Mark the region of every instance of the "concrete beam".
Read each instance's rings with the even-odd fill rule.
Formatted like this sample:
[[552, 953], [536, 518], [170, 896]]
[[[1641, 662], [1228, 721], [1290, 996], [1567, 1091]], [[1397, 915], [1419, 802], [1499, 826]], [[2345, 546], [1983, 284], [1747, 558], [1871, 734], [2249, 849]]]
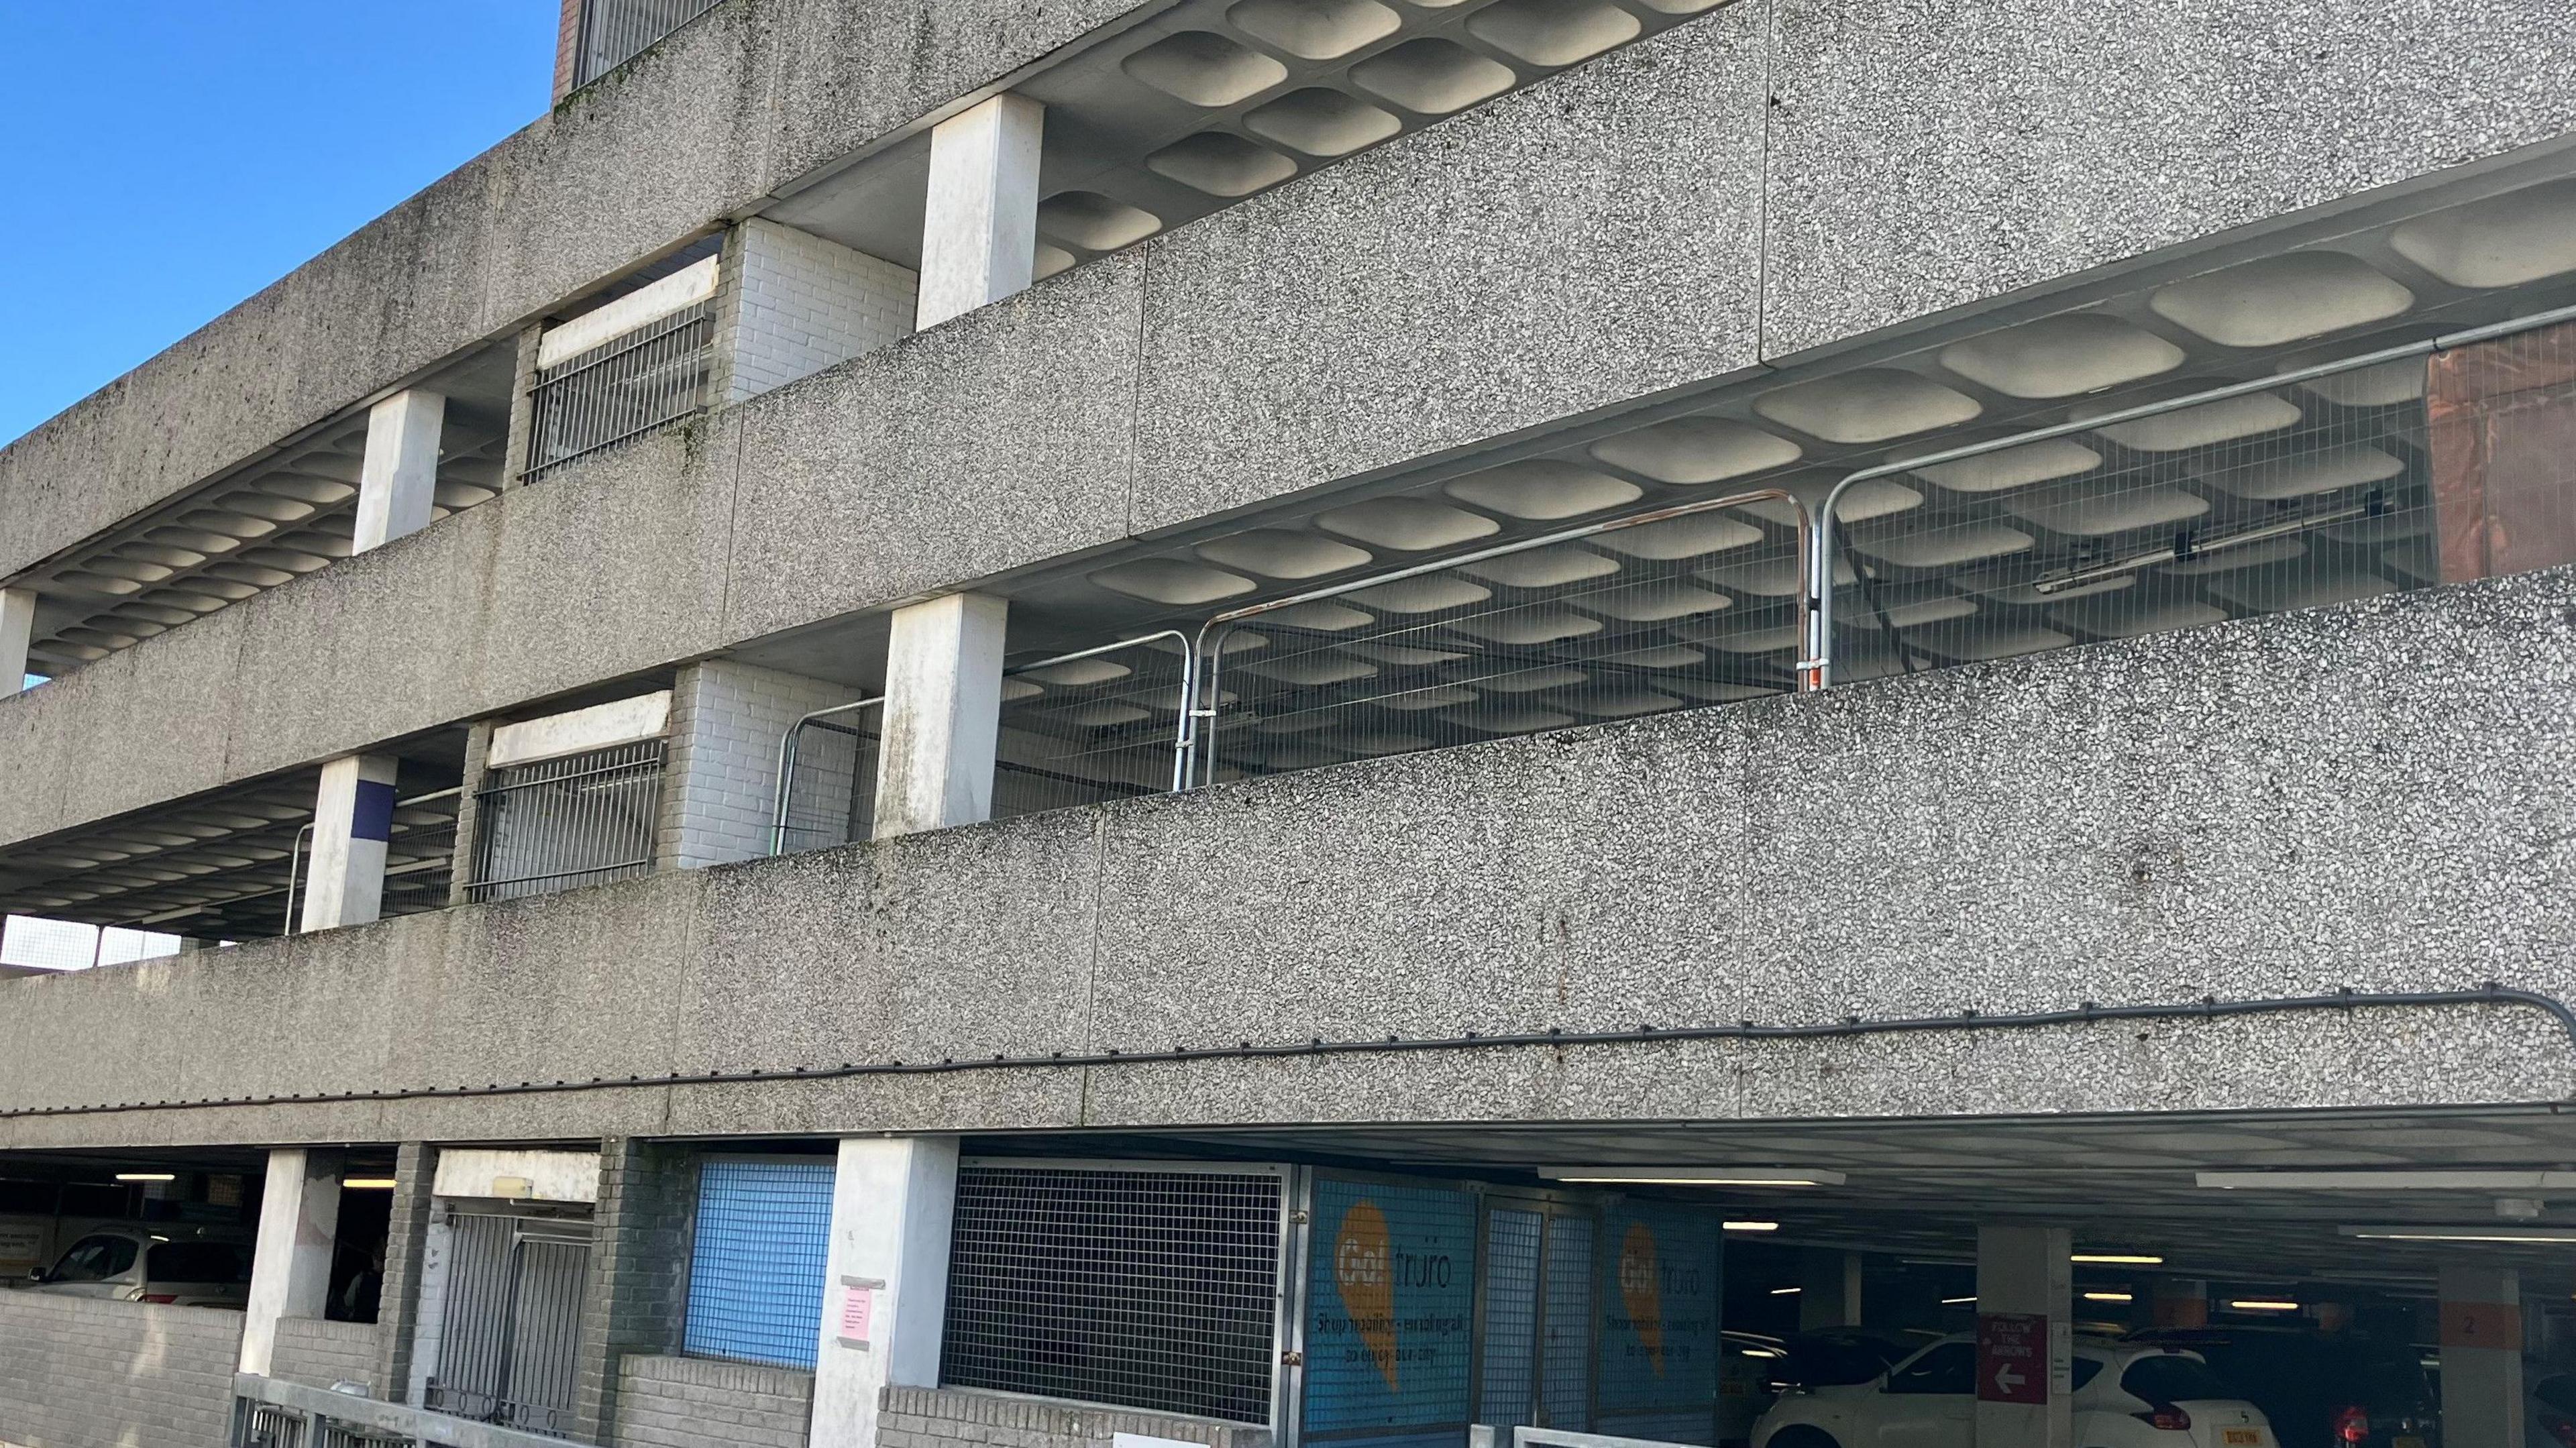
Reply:
[[240, 1372], [269, 1375], [280, 1318], [321, 1318], [327, 1309], [331, 1268], [338, 1230], [342, 1158], [337, 1152], [289, 1148], [270, 1151], [239, 1357]]
[[353, 551], [364, 552], [424, 527], [431, 521], [446, 404], [444, 395], [412, 388], [375, 404], [370, 413], [354, 530]]
[[1042, 104], [1005, 92], [939, 124], [933, 129], [915, 327], [926, 329], [1027, 288], [1033, 279], [1041, 144], [1045, 115]]
[[877, 1445], [877, 1411], [885, 1387], [937, 1386], [942, 1343], [959, 1148], [953, 1136], [891, 1139], [844, 1139], [839, 1146], [827, 1272], [809, 1441], [818, 1445]]
[[979, 822], [990, 817], [1008, 602], [985, 595], [959, 594], [899, 609], [891, 621], [874, 826], [877, 839]]
[[305, 933], [371, 922], [380, 917], [387, 846], [395, 802], [398, 760], [390, 756], [356, 755], [333, 760], [323, 767], [305, 873], [299, 925]]

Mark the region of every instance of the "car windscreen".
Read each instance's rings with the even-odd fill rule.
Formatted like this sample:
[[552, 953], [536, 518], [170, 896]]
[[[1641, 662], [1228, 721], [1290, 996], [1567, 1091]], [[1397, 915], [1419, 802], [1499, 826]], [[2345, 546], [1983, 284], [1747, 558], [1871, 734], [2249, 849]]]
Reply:
[[1835, 1386], [1869, 1382], [1906, 1354], [1894, 1345], [1869, 1337], [1819, 1335], [1794, 1337], [1786, 1344], [1786, 1356], [1773, 1377], [1780, 1382], [1802, 1386]]
[[2576, 1375], [2560, 1374], [2541, 1379], [2531, 1390], [2532, 1395], [2548, 1406], [2561, 1412], [2576, 1415]]
[[77, 1243], [62, 1256], [50, 1276], [55, 1282], [74, 1283], [104, 1281], [119, 1276], [131, 1268], [137, 1255], [135, 1242], [129, 1238], [103, 1235], [86, 1238]]
[[147, 1276], [154, 1282], [230, 1284], [246, 1280], [244, 1253], [236, 1245], [211, 1242], [166, 1242], [155, 1244], [148, 1259]]
[[2243, 1396], [2208, 1365], [2196, 1357], [2176, 1353], [2145, 1356], [2132, 1361], [2123, 1372], [2120, 1383], [2122, 1390], [2153, 1403], [2166, 1404], [2186, 1401], [2235, 1399]]

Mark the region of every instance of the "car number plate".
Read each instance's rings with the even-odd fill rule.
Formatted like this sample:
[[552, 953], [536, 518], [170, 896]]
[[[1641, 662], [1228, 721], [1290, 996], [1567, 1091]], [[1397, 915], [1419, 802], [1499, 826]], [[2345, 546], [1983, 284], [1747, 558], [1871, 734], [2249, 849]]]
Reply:
[[2259, 1429], [2251, 1428], [2228, 1428], [2223, 1430], [2223, 1442], [2231, 1448], [2244, 1444], [2248, 1448], [2259, 1448], [2263, 1440], [2263, 1435]]

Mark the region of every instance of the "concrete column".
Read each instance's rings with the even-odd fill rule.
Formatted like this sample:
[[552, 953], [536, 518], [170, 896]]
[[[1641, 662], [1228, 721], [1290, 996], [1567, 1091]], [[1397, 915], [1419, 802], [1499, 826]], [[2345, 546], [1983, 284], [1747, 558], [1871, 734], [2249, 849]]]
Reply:
[[844, 1139], [840, 1145], [809, 1443], [815, 1448], [876, 1448], [879, 1399], [887, 1386], [936, 1386], [941, 1352], [958, 1158], [956, 1138]]
[[22, 692], [27, 670], [29, 648], [31, 644], [37, 596], [34, 590], [21, 588], [0, 588], [0, 698]]
[[579, 1338], [573, 1437], [583, 1443], [609, 1443], [616, 1427], [619, 1361], [628, 1354], [659, 1354], [677, 1350], [682, 1335], [695, 1193], [694, 1156], [684, 1147], [614, 1138], [603, 1143], [593, 1246]]
[[2441, 1268], [2438, 1277], [2440, 1324], [2440, 1380], [2443, 1442], [2456, 1448], [2526, 1448], [2522, 1317], [2517, 1270], [2454, 1263]]
[[396, 760], [389, 756], [356, 755], [332, 760], [323, 765], [300, 917], [300, 930], [308, 932], [370, 922], [380, 918], [386, 851], [395, 800]]
[[923, 330], [1029, 287], [1032, 279], [1044, 106], [1024, 97], [1004, 93], [937, 125], [933, 131], [915, 326]]
[[396, 1184], [389, 1222], [382, 1286], [379, 1297], [379, 1366], [375, 1381], [380, 1395], [389, 1401], [409, 1402], [417, 1319], [426, 1269], [428, 1233], [433, 1208], [435, 1149], [421, 1142], [403, 1142], [397, 1147]]
[[479, 795], [485, 785], [494, 726], [489, 720], [469, 724], [460, 782], [459, 806], [452, 859], [448, 904], [453, 907], [470, 903], [480, 832], [482, 827]]
[[338, 1224], [342, 1159], [337, 1152], [284, 1149], [270, 1151], [238, 1363], [238, 1371], [266, 1376], [270, 1373], [278, 1323], [281, 1318], [319, 1318], [325, 1313]]
[[1975, 1448], [2072, 1448], [2072, 1277], [2070, 1232], [2064, 1228], [2018, 1225], [1983, 1225], [1978, 1236], [1978, 1399], [1975, 1405]]
[[899, 609], [892, 615], [873, 834], [877, 838], [979, 822], [990, 816], [1007, 614], [1006, 600], [962, 593]]
[[1810, 1248], [1802, 1252], [1800, 1269], [1799, 1326], [1802, 1331], [1862, 1325], [1863, 1254]]
[[353, 551], [366, 551], [424, 527], [431, 518], [446, 403], [444, 395], [413, 388], [376, 404], [370, 413], [353, 540]]
[[541, 322], [523, 329], [516, 338], [510, 412], [504, 450], [501, 485], [505, 490], [520, 486], [528, 469], [534, 429], [533, 394], [545, 327]]

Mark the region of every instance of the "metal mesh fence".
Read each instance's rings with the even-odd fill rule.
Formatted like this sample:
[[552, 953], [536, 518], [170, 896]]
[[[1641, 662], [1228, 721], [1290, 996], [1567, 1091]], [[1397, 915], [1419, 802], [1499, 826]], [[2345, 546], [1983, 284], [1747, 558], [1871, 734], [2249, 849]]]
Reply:
[[532, 428], [525, 478], [532, 481], [564, 464], [658, 428], [701, 408], [713, 362], [714, 304], [710, 301], [683, 308], [540, 371], [530, 395]]
[[790, 1162], [713, 1159], [702, 1164], [682, 1351], [691, 1355], [810, 1369], [815, 1366], [822, 1318], [835, 1170], [833, 1161]]
[[451, 1252], [436, 1371], [428, 1380], [422, 1405], [440, 1413], [556, 1435], [570, 1431], [574, 1411], [581, 1308], [589, 1269], [591, 1225], [581, 1221], [458, 1212], [451, 1223]]
[[651, 47], [689, 21], [713, 8], [720, 0], [585, 0], [581, 12], [580, 44], [573, 77], [574, 85], [585, 85]]
[[1281, 1249], [1281, 1181], [1277, 1176], [1149, 1171], [968, 1167], [959, 1173], [941, 1379], [947, 1386], [1011, 1391], [1260, 1424], [1269, 1420], [1276, 1351], [1276, 1291]]
[[1544, 1326], [1539, 1360], [1540, 1400], [1546, 1427], [1584, 1432], [1590, 1429], [1594, 1314], [1592, 1308], [1594, 1221], [1588, 1216], [1554, 1215], [1547, 1221]]
[[1483, 1320], [1484, 1342], [1479, 1422], [1508, 1426], [1534, 1423], [1534, 1374], [1538, 1337], [1540, 1272], [1544, 1217], [1538, 1212], [1496, 1207], [1488, 1215]]
[[1176, 779], [1175, 746], [1186, 693], [1188, 639], [1174, 632], [1013, 670], [1004, 680], [993, 810], [998, 818], [1169, 791]]
[[523, 897], [626, 877], [648, 870], [654, 857], [664, 770], [665, 740], [654, 739], [491, 771], [478, 794], [479, 830], [469, 899], [479, 902]]
[[388, 845], [381, 914], [387, 917], [443, 908], [449, 903], [462, 789], [452, 789], [397, 802]]
[[782, 739], [771, 847], [774, 854], [830, 847], [869, 839], [874, 815], [881, 739], [878, 725], [883, 700], [865, 700], [801, 719]]
[[1783, 493], [1669, 509], [1269, 605], [1209, 629], [1202, 698], [1214, 700], [1201, 760], [1202, 777], [1220, 779], [1266, 774], [1786, 692], [1796, 688], [1803, 636], [1805, 510]]

